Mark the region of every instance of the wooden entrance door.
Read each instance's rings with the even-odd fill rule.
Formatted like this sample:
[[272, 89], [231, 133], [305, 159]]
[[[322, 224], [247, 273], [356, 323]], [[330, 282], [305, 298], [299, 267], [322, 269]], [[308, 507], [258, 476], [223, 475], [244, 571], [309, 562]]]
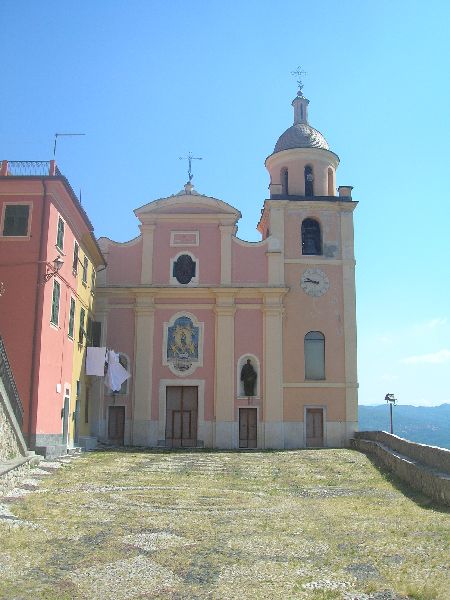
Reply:
[[239, 448], [257, 448], [257, 408], [239, 408]]
[[125, 416], [125, 406], [110, 406], [109, 409], [108, 432], [108, 438], [110, 442], [116, 445], [124, 446], [124, 438]]
[[168, 386], [166, 389], [166, 446], [171, 447], [193, 447], [197, 445], [198, 398], [198, 388], [194, 386]]
[[306, 408], [306, 447], [323, 447], [324, 443], [323, 420], [323, 408]]

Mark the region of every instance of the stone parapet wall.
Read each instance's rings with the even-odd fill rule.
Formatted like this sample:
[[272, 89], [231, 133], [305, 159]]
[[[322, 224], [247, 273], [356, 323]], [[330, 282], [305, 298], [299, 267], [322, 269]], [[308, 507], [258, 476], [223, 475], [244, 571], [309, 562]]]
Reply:
[[9, 406], [8, 400], [6, 400], [0, 389], [0, 461], [6, 461], [19, 456], [24, 456], [26, 453], [26, 448], [19, 427]]
[[354, 437], [360, 439], [375, 441], [386, 445], [390, 448], [422, 464], [446, 473], [450, 475], [450, 450], [418, 443], [412, 442], [398, 436], [382, 431], [361, 431], [355, 433]]
[[31, 456], [25, 460], [27, 461], [22, 462], [10, 469], [3, 472], [2, 465], [0, 465], [0, 497], [8, 495], [9, 492], [16, 487], [18, 483], [24, 479], [28, 474], [33, 466], [35, 466], [35, 462]]
[[411, 486], [440, 503], [450, 506], [450, 451], [434, 447], [414, 443], [385, 432], [357, 432], [352, 443], [354, 448], [368, 454], [375, 455], [386, 467]]

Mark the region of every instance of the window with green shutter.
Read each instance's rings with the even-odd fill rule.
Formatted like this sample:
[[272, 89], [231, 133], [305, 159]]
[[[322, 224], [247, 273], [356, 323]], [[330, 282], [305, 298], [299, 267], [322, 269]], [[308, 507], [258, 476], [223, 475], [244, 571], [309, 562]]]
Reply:
[[85, 309], [81, 307], [80, 314], [80, 319], [79, 334], [79, 338], [78, 342], [81, 344], [83, 343], [83, 339], [85, 335], [85, 327], [84, 329], [85, 323]]
[[8, 204], [5, 207], [3, 227], [2, 236], [11, 236], [24, 237], [28, 236], [29, 217], [30, 205]]
[[69, 327], [68, 328], [68, 336], [73, 339], [74, 335], [74, 330], [75, 310], [75, 301], [72, 297], [70, 300]]
[[79, 246], [77, 242], [75, 241], [74, 245], [73, 262], [72, 269], [75, 275], [78, 271], [79, 253]]
[[88, 261], [87, 257], [84, 257], [83, 265], [83, 269], [82, 280], [83, 284], [87, 284], [88, 263]]
[[95, 269], [93, 264], [91, 274], [91, 293], [94, 294], [95, 288], [96, 274]]
[[51, 313], [51, 323], [58, 325], [59, 321], [59, 312], [60, 290], [60, 284], [55, 278], [53, 281], [52, 308]]
[[64, 247], [64, 231], [65, 225], [64, 220], [60, 217], [58, 218], [57, 239], [56, 244], [58, 248], [62, 251]]

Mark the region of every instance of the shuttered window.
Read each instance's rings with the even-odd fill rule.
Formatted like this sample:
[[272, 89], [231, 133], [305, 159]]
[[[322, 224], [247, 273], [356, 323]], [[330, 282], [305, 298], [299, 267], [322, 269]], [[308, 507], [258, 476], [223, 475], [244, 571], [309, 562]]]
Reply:
[[315, 331], [311, 331], [305, 335], [304, 344], [305, 370], [305, 379], [310, 380], [321, 380], [325, 379], [325, 337], [321, 332]]
[[55, 278], [53, 281], [52, 308], [51, 313], [51, 323], [58, 325], [59, 321], [59, 314], [60, 292], [60, 284]]
[[68, 328], [68, 336], [73, 339], [74, 335], [74, 330], [75, 310], [75, 301], [72, 297], [70, 300], [69, 325]]
[[21, 237], [28, 236], [29, 215], [30, 209], [30, 205], [10, 204], [5, 206], [3, 229], [2, 236], [14, 236]]
[[84, 257], [83, 265], [83, 269], [82, 280], [83, 284], [87, 284], [88, 263], [88, 261], [87, 257]]
[[64, 233], [65, 225], [64, 221], [60, 216], [58, 219], [57, 237], [56, 244], [58, 248], [62, 251], [64, 247]]
[[79, 252], [79, 246], [77, 242], [75, 241], [74, 245], [73, 262], [72, 269], [75, 274], [78, 272]]
[[79, 338], [78, 340], [81, 345], [83, 343], [83, 339], [85, 335], [85, 309], [81, 307], [80, 314], [80, 319], [79, 334]]

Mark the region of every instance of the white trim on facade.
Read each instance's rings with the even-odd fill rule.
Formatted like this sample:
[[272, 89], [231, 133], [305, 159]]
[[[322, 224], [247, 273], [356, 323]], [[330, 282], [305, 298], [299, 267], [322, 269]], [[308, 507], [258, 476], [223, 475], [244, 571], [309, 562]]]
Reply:
[[[188, 230], [190, 231], [171, 231], [170, 236], [170, 247], [186, 247], [199, 246], [199, 231]], [[193, 236], [193, 241], [189, 242], [184, 239], [177, 242], [176, 237], [179, 236]]]

